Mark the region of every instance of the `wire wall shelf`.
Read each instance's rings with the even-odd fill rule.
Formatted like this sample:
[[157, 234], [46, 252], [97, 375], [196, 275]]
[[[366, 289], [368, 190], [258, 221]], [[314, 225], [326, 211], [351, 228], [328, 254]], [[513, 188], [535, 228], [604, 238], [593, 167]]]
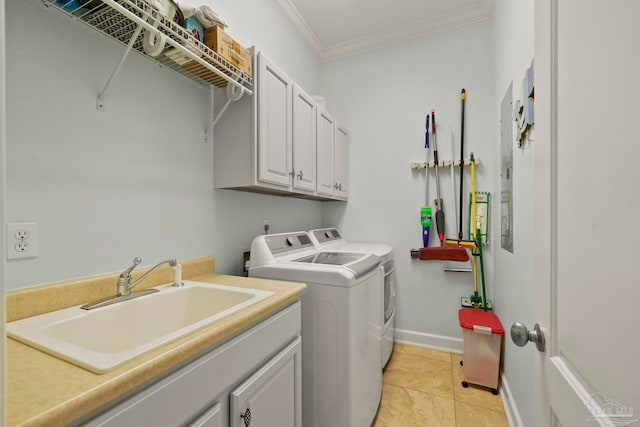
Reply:
[[[162, 66], [170, 69], [204, 86], [224, 87], [230, 84], [243, 93], [252, 94], [253, 84], [252, 76], [242, 71], [196, 38], [188, 31], [162, 14], [159, 10], [142, 0], [41, 0], [45, 6], [57, 9], [62, 12], [117, 41], [127, 48], [124, 55], [101, 94], [105, 92], [112, 79], [117, 73], [129, 52], [133, 50]], [[152, 36], [160, 47], [158, 52], [148, 53], [143, 43], [146, 31]]]

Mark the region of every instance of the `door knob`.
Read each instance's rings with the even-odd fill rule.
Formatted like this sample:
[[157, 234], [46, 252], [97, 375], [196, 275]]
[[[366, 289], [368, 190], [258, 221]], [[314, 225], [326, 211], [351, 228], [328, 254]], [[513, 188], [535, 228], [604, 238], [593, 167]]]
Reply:
[[534, 342], [538, 351], [543, 352], [545, 351], [545, 338], [541, 327], [537, 322], [534, 326], [533, 331], [528, 330], [526, 326], [520, 322], [515, 322], [512, 326], [510, 331], [512, 340], [517, 346], [523, 347], [529, 342]]

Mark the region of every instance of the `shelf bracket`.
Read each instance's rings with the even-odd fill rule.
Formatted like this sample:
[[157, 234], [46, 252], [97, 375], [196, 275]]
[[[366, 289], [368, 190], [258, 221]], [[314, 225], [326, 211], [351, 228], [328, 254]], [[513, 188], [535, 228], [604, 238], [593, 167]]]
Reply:
[[96, 107], [98, 111], [105, 111], [105, 104], [103, 98], [107, 90], [115, 77], [119, 72], [121, 68], [132, 49], [135, 43], [143, 28], [141, 25], [138, 25], [131, 38], [128, 44], [122, 57], [117, 65], [112, 72], [102, 91], [98, 94], [96, 103]]
[[[243, 96], [244, 92], [242, 86], [231, 85], [227, 85], [226, 90], [227, 100], [224, 105], [218, 113], [213, 119], [212, 123], [205, 133], [205, 141], [208, 142], [208, 139], [215, 126], [218, 121], [222, 116], [231, 103], [238, 100]], [[213, 112], [214, 101], [213, 98], [213, 89], [211, 92], [211, 107]]]
[[212, 85], [210, 88], [210, 99], [211, 117], [211, 121], [209, 127], [205, 131], [205, 143], [209, 142], [212, 135], [215, 124], [220, 115], [214, 117], [214, 109], [215, 105], [214, 96], [214, 88]]

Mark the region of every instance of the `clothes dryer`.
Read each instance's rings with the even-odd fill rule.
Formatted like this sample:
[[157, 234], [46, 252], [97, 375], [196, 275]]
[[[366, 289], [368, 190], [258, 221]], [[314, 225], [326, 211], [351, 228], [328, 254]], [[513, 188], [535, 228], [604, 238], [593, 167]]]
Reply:
[[381, 340], [382, 364], [383, 367], [387, 364], [393, 351], [395, 318], [395, 301], [396, 289], [395, 282], [396, 278], [395, 269], [395, 257], [391, 246], [383, 243], [358, 243], [348, 242], [344, 240], [339, 232], [336, 228], [324, 228], [309, 231], [309, 235], [316, 246], [322, 250], [327, 250], [363, 253], [370, 253], [378, 256], [381, 260], [382, 275], [381, 290], [380, 288], [382, 305], [380, 315], [382, 319]]
[[379, 308], [381, 304], [379, 285], [381, 278], [380, 259], [372, 254], [340, 252], [317, 250], [307, 232], [296, 232], [258, 236], [252, 241], [249, 265], [249, 276], [307, 283], [307, 289], [302, 295], [302, 333], [303, 425], [322, 427], [368, 427], [372, 424], [381, 398], [382, 376]]

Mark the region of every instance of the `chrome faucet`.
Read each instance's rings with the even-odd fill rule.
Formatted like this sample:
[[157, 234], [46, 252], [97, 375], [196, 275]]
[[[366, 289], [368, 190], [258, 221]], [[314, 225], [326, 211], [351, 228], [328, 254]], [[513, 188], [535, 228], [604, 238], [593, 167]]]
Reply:
[[[118, 296], [126, 296], [131, 294], [131, 290], [147, 277], [161, 266], [168, 263], [171, 267], [176, 267], [177, 263], [176, 259], [171, 259], [163, 261], [157, 264], [131, 284], [131, 277], [130, 273], [140, 264], [142, 260], [139, 256], [133, 259], [133, 265], [121, 273], [117, 281], [118, 287]], [[178, 287], [182, 286], [182, 283], [174, 280], [173, 286]]]
[[105, 298], [92, 303], [81, 306], [82, 309], [89, 310], [96, 308], [102, 307], [153, 293], [160, 292], [152, 288], [134, 292], [130, 291], [148, 276], [164, 264], [168, 264], [176, 270], [172, 287], [182, 287], [183, 285], [181, 278], [181, 270], [180, 266], [175, 259], [166, 260], [157, 264], [135, 281], [131, 283], [131, 273], [143, 260], [139, 257], [133, 258], [133, 264], [119, 275], [117, 282], [117, 295]]

